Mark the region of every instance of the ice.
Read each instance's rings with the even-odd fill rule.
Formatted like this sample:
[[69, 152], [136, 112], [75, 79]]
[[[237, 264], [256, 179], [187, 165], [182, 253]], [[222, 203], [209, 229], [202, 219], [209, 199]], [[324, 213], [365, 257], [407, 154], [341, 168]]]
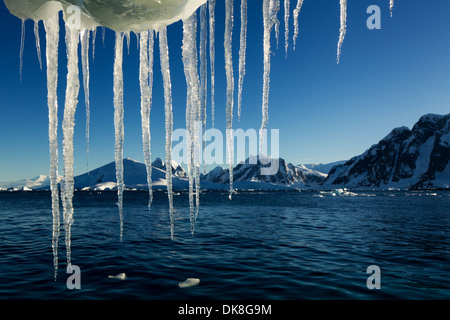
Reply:
[[89, 49], [90, 31], [85, 29], [80, 31], [81, 51], [82, 62], [83, 78], [83, 85], [85, 96], [86, 118], [85, 138], [86, 142], [86, 162], [87, 170], [89, 173], [89, 155], [90, 121], [90, 94], [89, 87], [90, 83], [89, 60]]
[[184, 281], [179, 283], [178, 285], [180, 288], [184, 288], [196, 286], [200, 284], [200, 279], [196, 278], [189, 278]]
[[[207, 32], [207, 3], [200, 8], [200, 45], [199, 49], [200, 71], [200, 89], [199, 94], [200, 98], [201, 112], [202, 132], [206, 132], [207, 106], [207, 72], [208, 68], [207, 61], [207, 39], [208, 41]], [[206, 143], [206, 139], [202, 139], [202, 150], [205, 150]], [[206, 174], [206, 164], [203, 165], [204, 174]]]
[[123, 62], [123, 47], [124, 37], [122, 33], [116, 32], [115, 48], [114, 69], [114, 116], [115, 138], [115, 161], [117, 185], [118, 201], [120, 224], [120, 239], [123, 240], [123, 198], [124, 184], [123, 161], [124, 128], [123, 118], [124, 116], [123, 91], [123, 70], [122, 66]]
[[212, 125], [214, 128], [215, 105], [215, 8], [216, 0], [208, 0], [209, 16], [209, 33], [210, 37], [209, 41], [210, 51], [210, 61], [211, 83], [211, 111]]
[[49, 174], [52, 203], [53, 229], [52, 230], [52, 244], [54, 264], [54, 277], [56, 282], [58, 266], [58, 242], [60, 231], [60, 214], [59, 201], [58, 178], [58, 140], [57, 136], [58, 122], [58, 108], [57, 93], [58, 71], [59, 27], [59, 17], [57, 14], [43, 22], [46, 33], [46, 51], [47, 73], [47, 78], [49, 129], [50, 169]]
[[170, 227], [171, 235], [171, 239], [174, 240], [174, 214], [173, 201], [172, 178], [172, 165], [168, 165], [172, 163], [172, 135], [173, 125], [172, 102], [172, 94], [169, 59], [169, 50], [167, 40], [167, 29], [164, 28], [159, 31], [159, 42], [160, 52], [161, 70], [163, 78], [165, 109], [165, 116], [166, 138], [165, 146], [166, 156], [166, 170], [167, 188], [169, 203]]
[[284, 14], [285, 32], [285, 52], [287, 58], [288, 49], [289, 45], [289, 28], [290, 10], [290, 0], [284, 0]]
[[390, 0], [390, 15], [392, 18], [394, 5], [394, 0]]
[[92, 31], [92, 55], [93, 61], [95, 60], [95, 56], [96, 42], [97, 28], [94, 28]]
[[227, 139], [227, 148], [230, 179], [230, 201], [233, 193], [233, 174], [234, 144], [232, 128], [233, 114], [233, 106], [234, 84], [233, 70], [232, 49], [232, 40], [233, 18], [233, 0], [226, 0], [225, 3], [226, 7], [225, 28], [224, 42], [225, 54], [225, 66], [227, 83], [226, 88], [227, 93], [226, 98]]
[[73, 141], [75, 121], [75, 113], [78, 101], [78, 97], [80, 85], [79, 81], [78, 58], [79, 30], [71, 29], [66, 25], [67, 66], [67, 83], [65, 99], [64, 116], [62, 127], [63, 131], [63, 148], [64, 170], [64, 175], [62, 191], [62, 200], [64, 216], [65, 236], [65, 241], [67, 253], [67, 262], [68, 268], [71, 264], [71, 227], [73, 223], [73, 203], [72, 203], [74, 191], [74, 148]]
[[37, 54], [39, 62], [40, 68], [42, 71], [42, 65], [41, 50], [40, 43], [39, 28], [39, 24], [36, 20], [34, 23], [34, 32], [36, 43]]
[[340, 60], [342, 45], [345, 37], [346, 31], [347, 10], [347, 0], [340, 0], [340, 25], [341, 23], [340, 29], [340, 33], [338, 45], [337, 54], [337, 62], [339, 65]]
[[239, 69], [238, 92], [238, 119], [240, 122], [241, 114], [242, 98], [244, 77], [245, 77], [246, 52], [247, 44], [247, 26], [248, 22], [247, 13], [248, 9], [247, 0], [241, 0], [241, 22], [240, 39], [239, 62]]
[[20, 75], [20, 81], [22, 81], [23, 65], [23, 58], [25, 39], [25, 21], [26, 20], [22, 19], [21, 28], [21, 37], [20, 56], [20, 71], [19, 69]]
[[152, 100], [153, 74], [153, 53], [154, 43], [153, 30], [141, 32], [139, 41], [140, 45], [140, 71], [139, 75], [141, 94], [141, 118], [142, 128], [143, 150], [145, 163], [146, 167], [148, 188], [149, 190], [149, 208], [150, 208], [153, 200], [152, 181], [151, 149], [150, 115]]
[[[191, 233], [194, 234], [194, 226], [199, 207], [200, 181], [200, 154], [201, 138], [199, 134], [200, 125], [202, 125], [201, 113], [200, 88], [200, 82], [197, 67], [197, 50], [196, 37], [197, 27], [196, 14], [193, 14], [191, 17], [183, 21], [183, 45], [182, 50], [184, 69], [186, 79], [187, 89], [186, 125], [191, 141], [188, 141], [188, 165], [189, 187], [190, 216], [191, 226]], [[195, 183], [196, 207], [193, 206], [193, 191], [194, 181]]]
[[276, 41], [277, 45], [277, 49], [278, 49], [279, 41], [279, 29], [280, 23], [277, 17], [278, 13], [280, 9], [280, 0], [271, 0], [270, 7], [270, 13], [271, 19], [274, 25]]
[[276, 23], [276, 15], [279, 9], [279, 1], [271, 0], [263, 0], [263, 14], [264, 36], [263, 38], [264, 56], [263, 89], [262, 110], [262, 121], [260, 139], [260, 154], [263, 154], [261, 149], [263, 145], [264, 137], [264, 133], [267, 127], [268, 121], [269, 96], [270, 82], [270, 73], [271, 63], [270, 59], [271, 51], [271, 45], [270, 41], [272, 28]]
[[299, 33], [299, 16], [304, 0], [298, 0], [296, 7], [293, 12], [294, 28], [293, 45], [295, 51], [296, 44], [296, 41], [298, 37]]

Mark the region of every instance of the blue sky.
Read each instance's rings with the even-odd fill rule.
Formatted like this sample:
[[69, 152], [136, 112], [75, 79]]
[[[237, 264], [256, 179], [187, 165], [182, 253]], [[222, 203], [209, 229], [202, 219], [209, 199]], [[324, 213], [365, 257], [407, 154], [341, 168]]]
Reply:
[[[273, 47], [269, 117], [269, 129], [280, 129], [280, 156], [293, 163], [323, 163], [348, 159], [363, 152], [398, 126], [412, 126], [424, 113], [446, 114], [450, 111], [450, 2], [446, 0], [421, 1], [417, 0], [396, 0], [393, 18], [389, 17], [389, 0], [349, 1], [348, 6], [347, 34], [344, 42], [340, 64], [336, 65], [336, 51], [339, 32], [339, 0], [305, 0], [300, 16], [300, 34], [296, 50], [292, 52], [292, 41], [287, 59], [284, 53], [284, 35], [283, 10], [280, 11], [281, 29], [279, 48]], [[32, 22], [28, 20], [25, 45], [23, 79], [21, 83], [19, 76], [20, 20], [10, 14], [0, 0], [0, 30], [1, 35], [0, 68], [0, 181], [10, 181], [48, 173], [49, 164], [45, 61], [41, 72], [37, 58]], [[91, 61], [91, 139], [89, 168], [94, 168], [114, 160], [113, 81], [112, 77], [114, 36], [113, 31], [107, 30], [103, 47], [100, 30], [97, 34], [95, 61]], [[261, 122], [262, 84], [262, 13], [260, 1], [251, 0], [249, 4], [247, 71], [244, 86], [242, 121], [237, 122], [237, 105], [235, 109], [234, 128], [259, 129]], [[124, 51], [125, 113], [125, 143], [124, 156], [143, 161], [140, 119], [140, 96], [138, 78], [138, 54], [136, 37], [132, 34], [130, 52]], [[186, 87], [181, 57], [182, 23], [176, 23], [168, 28], [173, 95], [174, 128], [185, 128], [185, 99]], [[153, 158], [164, 157], [164, 103], [158, 50], [155, 50], [153, 104], [151, 117]], [[224, 1], [217, 0], [216, 70], [216, 128], [225, 130], [225, 80], [223, 48]], [[75, 141], [75, 175], [86, 172], [84, 92], [81, 88], [76, 118]], [[65, 49], [62, 34], [60, 47], [59, 110], [61, 127], [64, 102], [66, 68]], [[373, 4], [381, 7], [381, 30], [370, 30], [366, 28], [367, 7]], [[239, 1], [235, 1], [234, 58], [235, 76], [237, 75], [239, 42]], [[45, 33], [40, 22], [42, 57], [45, 58]], [[211, 125], [210, 100], [208, 106], [208, 129]], [[60, 146], [63, 132], [59, 130]], [[292, 9], [297, 1], [291, 1]], [[293, 32], [291, 16], [291, 37]]]

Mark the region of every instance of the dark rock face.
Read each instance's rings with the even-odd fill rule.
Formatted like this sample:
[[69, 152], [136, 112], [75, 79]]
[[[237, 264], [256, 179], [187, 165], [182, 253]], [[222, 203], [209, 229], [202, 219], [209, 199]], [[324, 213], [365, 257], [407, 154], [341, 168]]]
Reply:
[[395, 129], [377, 144], [368, 149], [364, 154], [353, 158], [342, 165], [333, 167], [321, 186], [332, 188], [337, 186], [351, 188], [385, 188], [389, 187], [408, 188], [446, 188], [450, 183], [445, 177], [449, 177], [450, 141], [450, 114], [442, 115], [429, 114], [421, 117], [411, 130], [405, 127]]

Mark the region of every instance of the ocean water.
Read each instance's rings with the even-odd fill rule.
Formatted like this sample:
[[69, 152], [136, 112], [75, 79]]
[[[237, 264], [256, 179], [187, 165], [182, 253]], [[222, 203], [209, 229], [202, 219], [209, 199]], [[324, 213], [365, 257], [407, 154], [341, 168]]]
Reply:
[[[81, 269], [81, 290], [67, 289], [66, 256], [63, 224], [59, 241], [59, 267], [56, 282], [53, 269], [51, 200], [49, 192], [0, 192], [0, 299], [149, 299], [153, 300], [218, 299], [449, 299], [450, 292], [450, 191], [361, 191], [352, 196], [333, 196], [316, 191], [290, 192], [240, 192], [229, 201], [227, 192], [203, 192], [194, 236], [191, 236], [187, 194], [175, 195], [175, 241], [170, 240], [168, 205], [165, 192], [156, 192], [152, 209], [147, 208], [148, 192], [129, 192], [124, 195], [124, 237], [121, 243], [119, 232], [119, 217], [115, 192], [76, 192], [74, 200], [75, 211], [72, 232], [72, 263]], [[366, 284], [368, 278], [367, 267], [376, 264], [381, 270], [381, 288], [370, 290]], [[200, 285], [190, 288], [179, 288], [178, 283], [188, 278], [200, 278]], [[108, 276], [125, 272], [127, 280], [108, 279]]]

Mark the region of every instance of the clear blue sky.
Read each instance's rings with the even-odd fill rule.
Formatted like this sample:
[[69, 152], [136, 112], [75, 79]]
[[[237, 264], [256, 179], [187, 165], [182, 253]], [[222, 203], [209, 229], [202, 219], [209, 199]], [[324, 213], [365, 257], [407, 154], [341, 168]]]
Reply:
[[[340, 64], [336, 65], [336, 50], [339, 33], [339, 0], [305, 0], [300, 16], [300, 34], [295, 52], [291, 48], [287, 60], [284, 53], [283, 10], [280, 11], [281, 29], [279, 49], [273, 48], [270, 98], [269, 128], [280, 129], [280, 156], [293, 163], [323, 163], [348, 159], [363, 152], [398, 126], [411, 126], [425, 113], [447, 114], [450, 109], [450, 0], [396, 0], [393, 19], [389, 17], [389, 0], [349, 1], [347, 31]], [[19, 78], [20, 20], [10, 14], [0, 0], [0, 30], [1, 35], [0, 68], [0, 181], [10, 181], [48, 173], [49, 164], [45, 61], [43, 72], [39, 68], [33, 32], [33, 23], [28, 20], [25, 45], [23, 82]], [[107, 29], [105, 48], [102, 44], [101, 31], [97, 33], [95, 61], [91, 63], [91, 134], [90, 165], [91, 169], [114, 160], [113, 91], [113, 32]], [[261, 124], [262, 84], [262, 16], [261, 1], [251, 0], [249, 4], [249, 34], [246, 77], [244, 87], [243, 110], [241, 121], [237, 122], [237, 106], [235, 110], [234, 128], [259, 128]], [[124, 156], [143, 161], [140, 119], [140, 96], [138, 80], [138, 54], [136, 38], [133, 34], [129, 56], [125, 48], [124, 67], [125, 89], [125, 145]], [[177, 23], [169, 27], [169, 39], [173, 93], [174, 128], [183, 128], [185, 124], [185, 99], [186, 87], [181, 59], [182, 23]], [[216, 127], [225, 130], [225, 81], [223, 47], [224, 1], [217, 0], [216, 77]], [[153, 158], [164, 157], [164, 103], [158, 49], [156, 51], [153, 107], [151, 117]], [[81, 88], [76, 119], [75, 144], [75, 175], [86, 172], [84, 92]], [[64, 101], [66, 64], [64, 41], [62, 35], [60, 49], [59, 105], [61, 126]], [[366, 29], [367, 7], [373, 4], [379, 5], [382, 13], [381, 30]], [[239, 1], [235, 1], [234, 58], [236, 75], [239, 44]], [[40, 22], [42, 57], [45, 58], [45, 33]], [[208, 108], [208, 127], [211, 127], [211, 116]], [[62, 133], [60, 129], [59, 134], [61, 148]], [[291, 8], [295, 6], [296, 1], [291, 1]], [[293, 31], [291, 16], [291, 36]]]

